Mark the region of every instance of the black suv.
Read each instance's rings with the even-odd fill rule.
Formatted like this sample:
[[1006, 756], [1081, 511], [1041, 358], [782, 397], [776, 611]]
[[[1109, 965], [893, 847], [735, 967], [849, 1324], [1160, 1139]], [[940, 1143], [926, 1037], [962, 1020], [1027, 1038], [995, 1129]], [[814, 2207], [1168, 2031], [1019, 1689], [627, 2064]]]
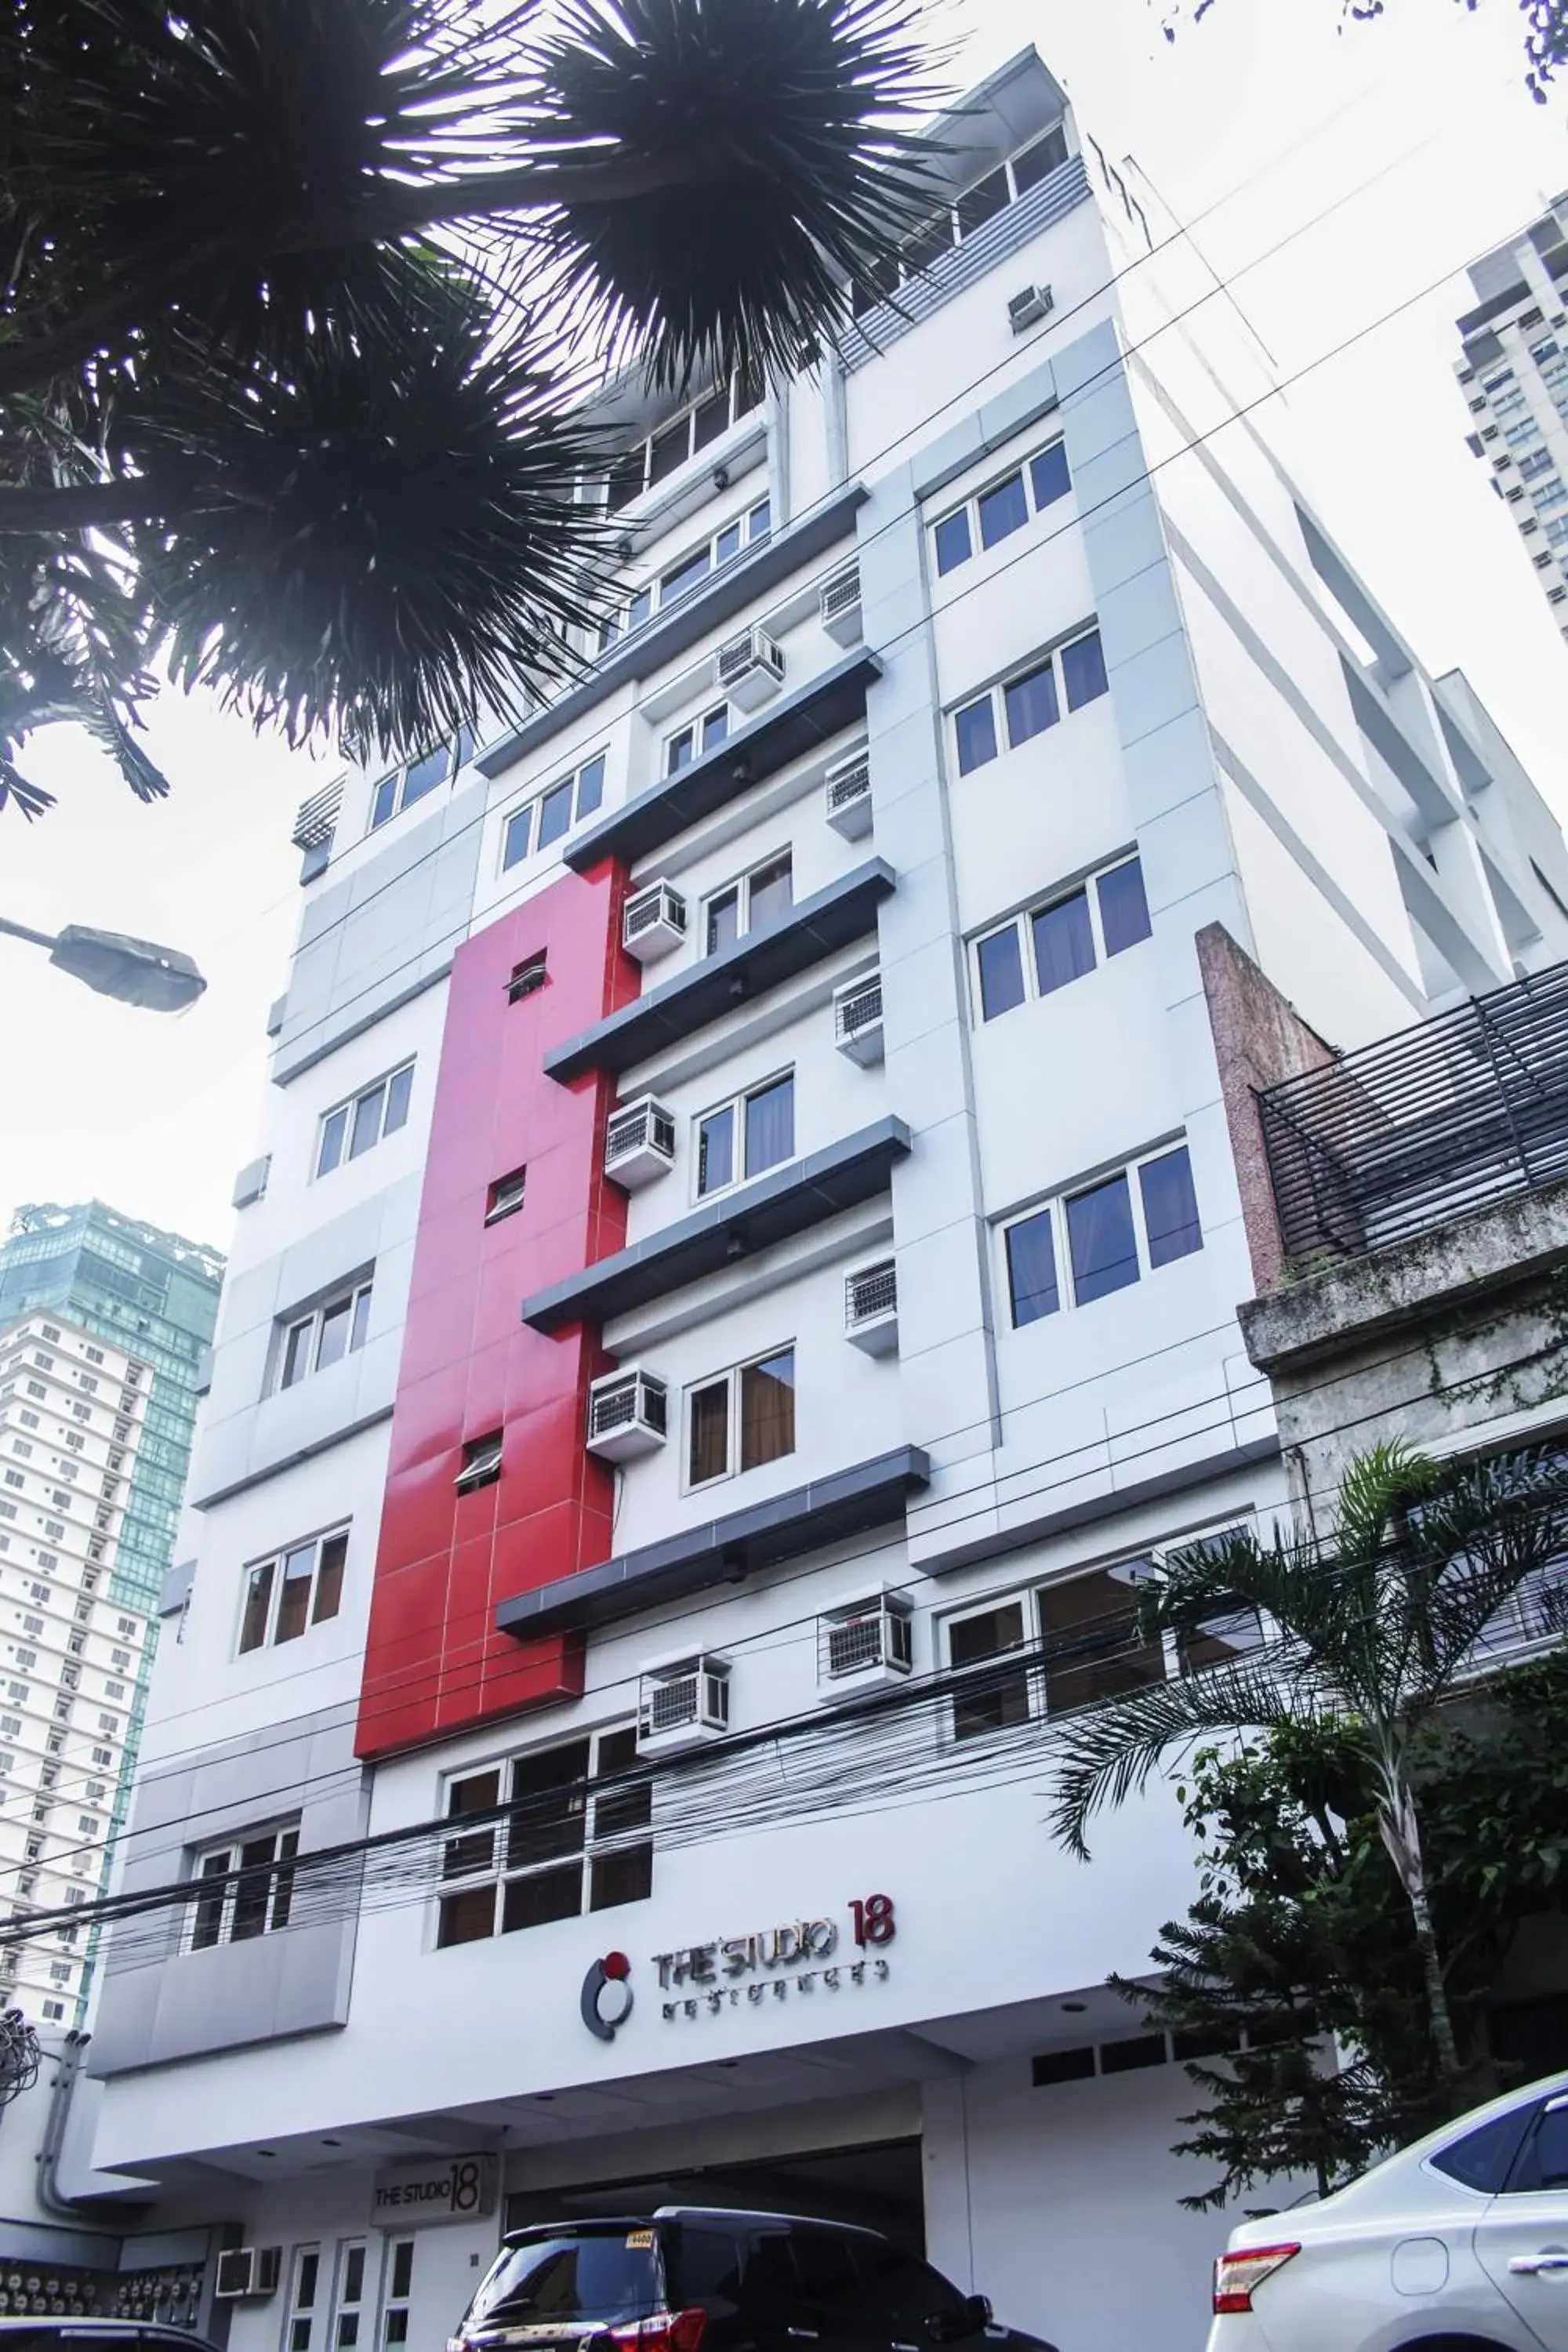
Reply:
[[1054, 2352], [1039, 2340], [994, 2324], [986, 2298], [964, 2295], [939, 2273], [875, 2232], [833, 2222], [721, 2209], [664, 2207], [650, 2216], [535, 2227], [510, 2233], [448, 2346], [447, 2352], [932, 2352], [936, 2347], [1007, 2347], [1010, 2352]]

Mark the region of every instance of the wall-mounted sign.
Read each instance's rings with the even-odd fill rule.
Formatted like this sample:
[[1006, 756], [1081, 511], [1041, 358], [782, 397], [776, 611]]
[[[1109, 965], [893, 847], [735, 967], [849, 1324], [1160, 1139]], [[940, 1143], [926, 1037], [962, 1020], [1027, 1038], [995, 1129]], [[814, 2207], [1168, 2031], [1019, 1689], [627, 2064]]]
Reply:
[[580, 2005], [583, 2022], [595, 2037], [610, 2042], [630, 2014], [635, 2000], [629, 1979], [631, 1964], [626, 1954], [614, 1950], [590, 1965], [583, 1982]]
[[[841, 1951], [841, 1929], [834, 1918], [820, 1916], [653, 1956], [661, 1992], [676, 1996], [661, 2000], [661, 2016], [665, 2021], [790, 1999], [792, 1995], [835, 1994], [843, 1990], [888, 1981], [891, 1967], [885, 1957], [850, 1957]], [[858, 1953], [890, 1943], [897, 1933], [893, 1898], [880, 1894], [850, 1902], [847, 1941]]]
[[403, 2161], [379, 2169], [373, 2178], [372, 2226], [405, 2230], [424, 2225], [483, 2219], [496, 2212], [499, 2196], [499, 2168], [493, 2155], [477, 2154]]

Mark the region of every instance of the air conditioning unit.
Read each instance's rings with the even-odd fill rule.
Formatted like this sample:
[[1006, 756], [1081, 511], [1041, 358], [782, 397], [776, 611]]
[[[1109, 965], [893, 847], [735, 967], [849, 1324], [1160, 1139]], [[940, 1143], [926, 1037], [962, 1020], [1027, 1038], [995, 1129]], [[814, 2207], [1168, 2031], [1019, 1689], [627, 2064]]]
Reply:
[[618, 1462], [633, 1459], [660, 1448], [668, 1434], [668, 1393], [665, 1382], [638, 1367], [596, 1379], [589, 1389], [587, 1448], [603, 1458]]
[[627, 897], [623, 911], [623, 941], [626, 950], [644, 965], [664, 957], [683, 941], [688, 930], [688, 909], [685, 898], [668, 883], [660, 879]]
[[827, 767], [825, 777], [826, 820], [847, 841], [864, 837], [872, 827], [868, 748], [864, 747]]
[[280, 2280], [281, 2247], [241, 2247], [221, 2251], [217, 2257], [214, 2292], [216, 2300], [266, 2299], [276, 2293]]
[[838, 644], [847, 647], [860, 641], [863, 635], [860, 582], [858, 562], [851, 562], [821, 583], [819, 593], [819, 614], [823, 627]]
[[1008, 299], [1007, 310], [1010, 328], [1015, 335], [1022, 333], [1043, 320], [1054, 308], [1054, 297], [1049, 286], [1029, 285]]
[[838, 1049], [864, 1067], [881, 1062], [884, 1056], [882, 992], [879, 971], [846, 984], [835, 992], [833, 1003], [835, 1041]]
[[784, 683], [784, 663], [781, 647], [759, 626], [753, 626], [721, 646], [716, 657], [715, 678], [718, 689], [742, 710], [754, 710], [777, 694]]
[[895, 1261], [891, 1257], [847, 1274], [845, 1281], [845, 1329], [847, 1339], [869, 1355], [879, 1356], [896, 1352], [898, 1345], [898, 1301]]
[[627, 1192], [637, 1190], [668, 1172], [673, 1165], [675, 1151], [675, 1123], [672, 1116], [653, 1096], [645, 1096], [612, 1112], [606, 1125], [604, 1167], [605, 1175]]
[[674, 1753], [709, 1744], [728, 1732], [730, 1661], [715, 1654], [699, 1654], [649, 1667], [640, 1677], [637, 1746], [640, 1755]]
[[843, 1608], [828, 1612], [818, 1620], [818, 1676], [820, 1687], [832, 1696], [900, 1682], [912, 1671], [913, 1651], [910, 1603], [903, 1593], [886, 1591]]

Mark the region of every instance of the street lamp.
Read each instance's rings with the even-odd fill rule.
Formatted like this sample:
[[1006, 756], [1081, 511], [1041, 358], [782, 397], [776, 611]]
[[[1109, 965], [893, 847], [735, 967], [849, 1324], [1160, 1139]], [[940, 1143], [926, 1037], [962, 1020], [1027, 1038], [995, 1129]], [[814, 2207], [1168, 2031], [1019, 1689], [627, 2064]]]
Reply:
[[99, 992], [129, 1003], [164, 1012], [181, 1011], [192, 1003], [205, 991], [206, 982], [189, 955], [151, 942], [80, 925], [66, 925], [57, 936], [44, 933], [0, 917], [0, 932], [49, 949], [51, 963]]

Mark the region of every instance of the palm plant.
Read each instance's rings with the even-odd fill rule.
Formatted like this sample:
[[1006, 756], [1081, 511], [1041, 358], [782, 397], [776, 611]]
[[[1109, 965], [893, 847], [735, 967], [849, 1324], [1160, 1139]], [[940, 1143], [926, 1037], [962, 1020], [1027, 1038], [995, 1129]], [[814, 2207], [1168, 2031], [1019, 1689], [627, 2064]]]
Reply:
[[2, 0], [0, 29], [0, 800], [42, 807], [14, 763], [30, 729], [65, 714], [89, 718], [142, 793], [163, 788], [133, 739], [156, 659], [294, 738], [335, 730], [350, 751], [419, 749], [490, 709], [504, 716], [570, 667], [569, 635], [603, 612], [615, 570], [602, 510], [579, 491], [609, 454], [580, 413], [584, 387], [605, 364], [636, 362], [664, 390], [810, 362], [846, 318], [845, 286], [881, 268], [934, 200], [911, 124], [933, 101], [907, 0]]
[[1141, 1635], [1192, 1635], [1245, 1607], [1256, 1612], [1266, 1633], [1257, 1651], [1143, 1688], [1069, 1721], [1063, 1732], [1050, 1814], [1054, 1834], [1084, 1859], [1091, 1816], [1142, 1789], [1166, 1759], [1199, 1740], [1258, 1730], [1332, 1725], [1363, 1760], [1383, 1839], [1410, 1906], [1437, 2062], [1445, 2077], [1458, 2077], [1460, 2063], [1424, 1871], [1413, 1746], [1418, 1733], [1478, 1664], [1479, 1645], [1501, 1609], [1568, 1549], [1568, 1458], [1544, 1448], [1479, 1462], [1446, 1465], [1398, 1444], [1378, 1444], [1352, 1461], [1339, 1489], [1331, 1534], [1298, 1544], [1240, 1528], [1173, 1554], [1163, 1576], [1140, 1592]]

